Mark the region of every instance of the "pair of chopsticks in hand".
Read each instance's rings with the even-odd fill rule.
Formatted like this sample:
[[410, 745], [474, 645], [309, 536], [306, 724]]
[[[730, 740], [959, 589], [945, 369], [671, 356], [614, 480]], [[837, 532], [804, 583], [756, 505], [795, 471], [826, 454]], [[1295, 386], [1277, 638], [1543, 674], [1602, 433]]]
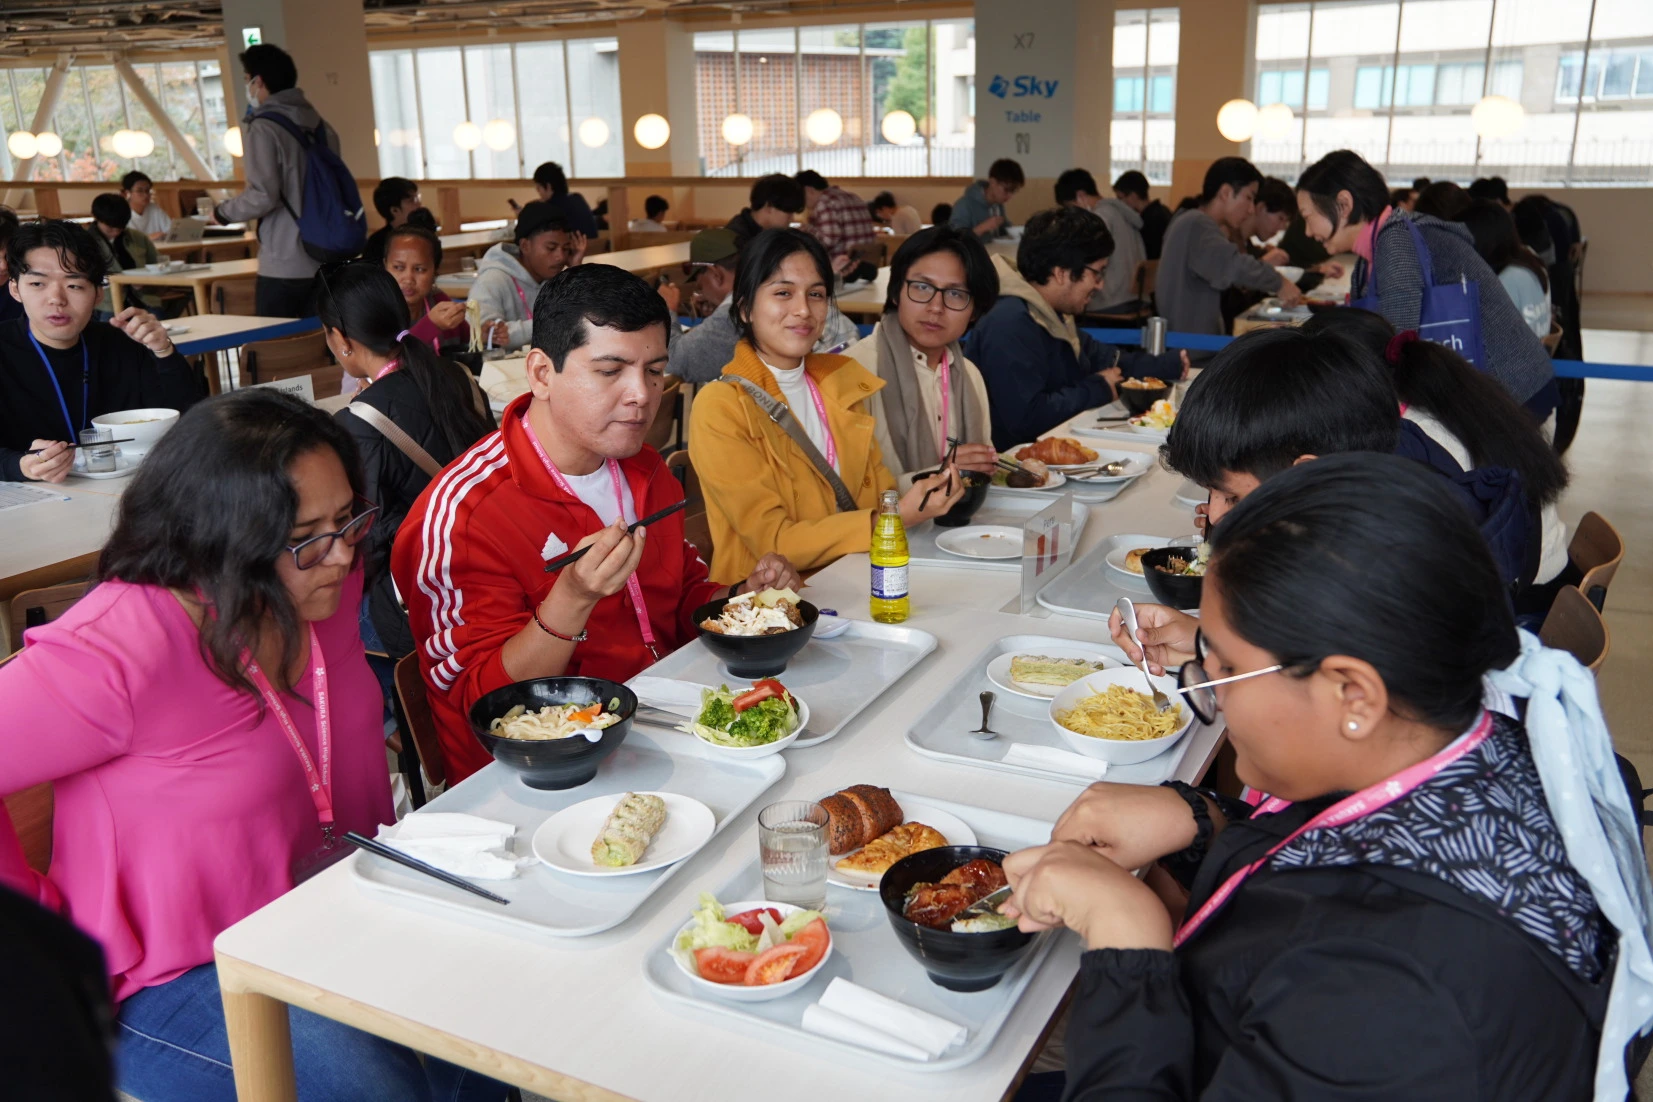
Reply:
[[[649, 526], [685, 509], [688, 503], [686, 498], [641, 519], [628, 526], [626, 530], [628, 535], [634, 533], [640, 528]], [[582, 558], [590, 550], [591, 544], [549, 561], [544, 568], [545, 572], [554, 572]]]
[[[136, 438], [124, 438], [108, 441], [100, 441], [88, 443], [66, 443], [67, 450], [75, 450], [81, 448], [100, 447], [129, 442], [134, 442]], [[47, 449], [31, 449], [25, 454], [36, 455], [41, 454]]]
[[934, 486], [927, 490], [921, 500], [918, 512], [922, 514], [931, 495], [939, 489], [945, 488], [950, 494], [952, 488], [951, 465], [955, 457], [956, 451], [961, 441], [948, 436], [947, 441], [949, 447], [942, 461], [942, 469], [948, 473], [947, 481], [940, 486]]

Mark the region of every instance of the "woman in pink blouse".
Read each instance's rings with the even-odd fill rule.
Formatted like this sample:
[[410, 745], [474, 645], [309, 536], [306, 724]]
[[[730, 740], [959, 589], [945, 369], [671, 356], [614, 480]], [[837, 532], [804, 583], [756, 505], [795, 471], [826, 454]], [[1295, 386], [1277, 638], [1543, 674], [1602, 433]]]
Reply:
[[[116, 528], [99, 561], [99, 584], [56, 622], [26, 633], [27, 649], [0, 669], [0, 793], [53, 782], [55, 805], [50, 875], [28, 869], [9, 819], [0, 814], [0, 880], [66, 915], [101, 942], [119, 1011], [118, 1073], [121, 1090], [145, 1101], [235, 1098], [211, 942], [218, 933], [349, 851], [341, 836], [394, 820], [382, 731], [382, 699], [356, 633], [362, 578], [355, 551], [375, 517], [358, 497], [360, 478], [353, 441], [326, 413], [272, 391], [246, 390], [198, 404], [152, 449], [122, 500]], [[290, 1015], [301, 1099], [501, 1097], [501, 1085], [433, 1060], [423, 1067], [412, 1051], [295, 1008]]]

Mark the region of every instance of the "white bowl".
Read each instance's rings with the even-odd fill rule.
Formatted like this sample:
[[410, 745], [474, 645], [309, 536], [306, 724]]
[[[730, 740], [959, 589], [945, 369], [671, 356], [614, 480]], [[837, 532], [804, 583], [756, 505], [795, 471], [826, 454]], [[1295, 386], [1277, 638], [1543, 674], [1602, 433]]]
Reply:
[[1049, 710], [1051, 724], [1067, 746], [1076, 752], [1117, 765], [1130, 765], [1149, 760], [1168, 749], [1188, 732], [1195, 718], [1192, 708], [1175, 690], [1176, 680], [1163, 675], [1152, 678], [1152, 683], [1171, 699], [1174, 707], [1180, 708], [1184, 722], [1174, 733], [1154, 739], [1135, 741], [1115, 740], [1083, 735], [1068, 729], [1056, 720], [1058, 713], [1070, 710], [1082, 699], [1113, 685], [1122, 685], [1145, 695], [1143, 674], [1138, 667], [1128, 666], [1100, 671], [1073, 683], [1052, 699]]
[[757, 746], [745, 747], [724, 746], [694, 735], [699, 745], [707, 751], [734, 759], [757, 759], [777, 753], [796, 740], [806, 728], [809, 717], [809, 709], [807, 703], [794, 695], [794, 700], [798, 713], [798, 720], [795, 728], [789, 735], [769, 743]]
[[130, 438], [131, 443], [119, 445], [124, 455], [141, 458], [177, 421], [180, 415], [177, 410], [166, 408], [144, 408], [106, 413], [92, 418], [91, 423], [94, 427], [113, 430], [114, 439]]
[[[829, 929], [829, 944], [825, 955], [808, 972], [776, 984], [753, 986], [716, 983], [705, 979], [687, 965], [674, 953], [673, 960], [695, 988], [707, 994], [730, 1001], [752, 1003], [769, 1001], [784, 997], [797, 991], [812, 980], [832, 957], [834, 939]], [[802, 909], [794, 905], [764, 900], [724, 903], [725, 915], [732, 915], [758, 908], [775, 908], [784, 918]], [[692, 919], [682, 925], [672, 939], [673, 946], [680, 935], [695, 924]]]

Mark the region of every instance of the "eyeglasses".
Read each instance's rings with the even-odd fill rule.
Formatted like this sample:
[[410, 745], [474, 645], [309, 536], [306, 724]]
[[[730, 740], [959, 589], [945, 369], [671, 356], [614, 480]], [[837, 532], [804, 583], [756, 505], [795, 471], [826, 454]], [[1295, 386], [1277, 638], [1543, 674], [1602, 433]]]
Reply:
[[926, 304], [932, 301], [939, 291], [942, 296], [944, 307], [949, 310], [960, 312], [970, 309], [974, 300], [967, 289], [959, 288], [940, 289], [926, 282], [918, 280], [905, 280], [904, 284], [908, 299], [917, 304]]
[[[370, 506], [357, 514], [339, 531], [320, 534], [306, 539], [295, 545], [290, 545], [286, 548], [293, 556], [296, 568], [300, 570], [308, 570], [320, 564], [331, 554], [335, 540], [342, 539], [348, 547], [354, 547], [366, 537], [379, 510], [379, 506]], [[365, 500], [357, 498], [358, 504], [366, 504]]]
[[1261, 669], [1212, 680], [1204, 667], [1206, 652], [1202, 631], [1196, 631], [1194, 659], [1183, 664], [1178, 675], [1179, 691], [1201, 721], [1207, 724], [1214, 723], [1220, 708], [1214, 688], [1216, 686], [1262, 676], [1284, 670], [1288, 666], [1278, 663]]
[[1096, 266], [1087, 266], [1084, 270], [1099, 282], [1105, 279], [1106, 263]]

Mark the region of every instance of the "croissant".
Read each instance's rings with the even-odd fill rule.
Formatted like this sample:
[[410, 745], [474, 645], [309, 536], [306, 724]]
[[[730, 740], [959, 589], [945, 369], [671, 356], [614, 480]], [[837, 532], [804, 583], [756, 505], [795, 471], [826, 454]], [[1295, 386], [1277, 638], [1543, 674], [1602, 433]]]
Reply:
[[1014, 456], [1018, 460], [1034, 459], [1049, 465], [1063, 466], [1090, 463], [1098, 458], [1098, 453], [1070, 438], [1062, 437], [1050, 437], [1019, 449]]

